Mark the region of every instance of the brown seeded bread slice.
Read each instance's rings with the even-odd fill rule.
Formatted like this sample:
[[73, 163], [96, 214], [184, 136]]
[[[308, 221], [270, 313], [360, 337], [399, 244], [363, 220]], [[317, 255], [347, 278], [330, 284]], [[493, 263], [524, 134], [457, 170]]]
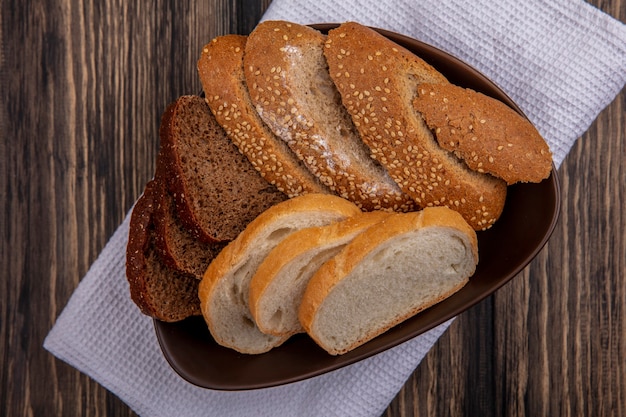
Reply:
[[312, 192], [317, 193], [330, 193], [329, 189], [320, 182], [303, 164], [289, 148], [286, 143], [276, 136], [264, 123], [257, 113], [251, 101], [244, 77], [243, 66], [243, 57], [247, 37], [239, 35], [226, 35], [215, 38], [204, 47], [197, 65], [200, 78], [207, 102], [218, 122], [224, 129], [233, 142], [267, 181], [290, 197]]
[[249, 288], [252, 275], [269, 251], [289, 235], [304, 228], [318, 226], [341, 220], [361, 213], [357, 206], [342, 198], [329, 194], [306, 194], [285, 201], [268, 209], [251, 222], [242, 233], [223, 250], [210, 264], [199, 286], [199, 294], [203, 316], [213, 337], [218, 344], [234, 349], [241, 353], [254, 354], [263, 353], [283, 343], [288, 336], [275, 336], [262, 333], [253, 321], [249, 307]]
[[235, 238], [245, 227], [251, 221], [263, 211], [277, 203], [285, 200], [287, 196], [263, 179], [246, 158], [239, 151], [216, 121], [203, 98], [197, 96], [182, 96], [169, 106], [163, 116], [160, 130], [161, 142], [161, 150], [166, 156], [165, 160], [169, 174], [168, 189], [175, 199], [177, 212], [182, 223], [194, 236], [206, 242], [229, 241]]
[[167, 322], [173, 322], [182, 320], [188, 317], [200, 314], [200, 306], [197, 294], [199, 281], [190, 275], [181, 273], [169, 268], [162, 263], [155, 248], [153, 221], [159, 189], [157, 182], [150, 181], [146, 186], [143, 194], [134, 206], [131, 216], [126, 257], [126, 273], [129, 284], [131, 298], [143, 314]]
[[281, 137], [314, 174], [333, 191], [367, 211], [382, 209], [389, 210], [406, 211], [414, 209], [415, 205], [411, 198], [403, 193], [380, 165], [370, 157], [369, 152], [360, 139], [345, 108], [341, 105], [339, 95], [329, 76], [323, 52], [325, 37], [320, 32], [309, 27], [282, 21], [267, 21], [258, 25], [248, 38], [244, 56], [244, 72], [251, 99], [260, 116], [276, 135]]
[[474, 273], [478, 260], [476, 233], [464, 220], [459, 213], [444, 207], [432, 207], [419, 212], [394, 214], [360, 234], [329, 261], [321, 266], [309, 282], [302, 299], [299, 312], [300, 321], [307, 332], [320, 346], [333, 355], [346, 353], [379, 335], [401, 322], [448, 297], [463, 287]]
[[197, 280], [201, 279], [209, 264], [225, 246], [228, 242], [215, 242], [207, 243], [195, 238], [191, 232], [184, 227], [178, 218], [173, 197], [164, 189], [157, 203], [154, 219], [155, 228], [154, 232], [155, 246], [163, 263], [169, 267], [189, 275], [193, 275]]
[[162, 152], [158, 152], [154, 182], [160, 190], [156, 197], [156, 205], [154, 217], [154, 237], [156, 249], [163, 263], [168, 267], [201, 279], [210, 262], [226, 244], [226, 242], [204, 242], [194, 236], [180, 221], [173, 196], [169, 193], [167, 184], [170, 180], [166, 162], [166, 155]]
[[370, 148], [374, 157], [387, 169], [391, 176], [407, 194], [411, 195], [421, 207], [434, 206], [447, 206], [456, 210], [477, 230], [485, 229], [491, 226], [501, 214], [506, 196], [506, 183], [489, 175], [479, 173], [470, 169], [452, 153], [440, 147], [421, 117], [413, 108], [412, 102], [420, 83], [448, 83], [443, 75], [421, 59], [368, 27], [356, 23], [348, 22], [329, 32], [324, 51], [329, 65], [330, 74], [342, 97], [342, 102], [348, 110], [363, 140]]
[[549, 147], [537, 130], [528, 120], [500, 101], [475, 91], [450, 84], [424, 84], [419, 85], [417, 96], [413, 102], [415, 110], [421, 113], [428, 127], [432, 131], [441, 147], [453, 152], [467, 164], [470, 168], [479, 172], [486, 172], [503, 179], [509, 184], [520, 182], [539, 182], [549, 176], [552, 168], [552, 157]]
[[277, 335], [291, 335], [305, 331], [298, 320], [298, 311], [303, 294], [309, 280], [320, 266], [337, 254], [357, 235], [373, 225], [394, 214], [380, 211], [361, 213], [342, 221], [323, 226], [307, 228], [294, 233], [283, 240], [271, 251], [259, 266], [250, 282], [249, 304], [252, 316], [260, 330], [265, 333]]

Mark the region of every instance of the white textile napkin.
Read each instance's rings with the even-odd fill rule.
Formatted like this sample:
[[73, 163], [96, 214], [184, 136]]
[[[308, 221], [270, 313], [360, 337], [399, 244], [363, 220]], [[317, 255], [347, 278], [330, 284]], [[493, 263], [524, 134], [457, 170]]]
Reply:
[[[494, 81], [517, 103], [549, 142], [557, 167], [561, 163], [575, 140], [582, 135], [599, 113], [620, 91], [626, 82], [626, 26], [581, 0], [499, 0], [374, 0], [337, 2], [332, 0], [274, 0], [263, 19], [281, 19], [304, 23], [355, 21], [405, 34], [446, 50], [472, 65]], [[241, 392], [221, 392], [198, 388], [186, 382], [173, 372], [160, 352], [151, 319], [141, 315], [130, 299], [124, 264], [129, 220], [128, 215], [81, 282], [44, 342], [44, 347], [53, 354], [91, 377], [125, 401], [134, 411], [143, 416], [379, 416], [385, 409], [438, 338], [449, 327], [450, 321], [395, 348], [363, 361], [315, 378], [279, 387]]]

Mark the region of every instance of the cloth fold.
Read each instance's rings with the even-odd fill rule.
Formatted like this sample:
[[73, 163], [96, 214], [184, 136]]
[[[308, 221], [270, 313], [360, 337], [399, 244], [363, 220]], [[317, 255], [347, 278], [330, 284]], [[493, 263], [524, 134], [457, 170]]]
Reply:
[[[334, 2], [330, 0], [319, 0], [314, 4], [304, 0], [273, 0], [263, 19], [280, 19], [303, 23], [340, 22], [350, 20], [404, 34], [434, 45], [466, 61], [497, 83], [522, 109], [547, 140], [553, 152], [555, 162], [558, 167], [576, 139], [583, 134], [601, 110], [613, 100], [626, 83], [626, 26], [581, 0], [556, 0], [548, 2], [536, 0], [468, 1], [456, 0], [375, 0]], [[401, 345], [353, 365], [307, 380], [283, 386], [242, 392], [222, 392], [202, 389], [185, 382], [169, 366], [161, 354], [151, 320], [140, 313], [130, 299], [125, 273], [125, 253], [129, 219], [128, 215], [82, 280], [45, 340], [44, 347], [57, 357], [88, 375], [125, 401], [137, 414], [147, 416], [376, 416], [382, 413], [423, 358], [452, 321], [447, 322]]]

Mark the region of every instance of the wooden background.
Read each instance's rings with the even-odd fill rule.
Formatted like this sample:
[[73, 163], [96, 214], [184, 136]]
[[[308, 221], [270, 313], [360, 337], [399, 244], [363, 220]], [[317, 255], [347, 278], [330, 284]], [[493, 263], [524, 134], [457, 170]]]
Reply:
[[[0, 0], [0, 54], [2, 103], [0, 117], [1, 285], [0, 330], [0, 416], [132, 416], [128, 407], [94, 381], [44, 351], [43, 340], [78, 283], [153, 174], [159, 117], [166, 105], [180, 95], [201, 90], [194, 68], [202, 44], [218, 34], [250, 32], [270, 1], [232, 0], [125, 2], [120, 0], [96, 1], [62, 0]], [[560, 221], [549, 244], [526, 270], [496, 294], [460, 316], [432, 350], [385, 412], [384, 416], [626, 416], [626, 216], [623, 211], [626, 194], [626, 91], [622, 92], [572, 149], [560, 170], [563, 203]], [[592, 4], [626, 22], [626, 0], [591, 0]]]

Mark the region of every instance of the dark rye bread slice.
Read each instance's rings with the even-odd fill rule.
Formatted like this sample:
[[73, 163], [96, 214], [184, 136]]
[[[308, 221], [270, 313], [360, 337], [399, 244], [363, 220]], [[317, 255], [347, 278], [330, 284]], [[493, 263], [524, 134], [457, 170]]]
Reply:
[[169, 177], [168, 188], [175, 200], [177, 212], [182, 223], [194, 236], [205, 242], [231, 241], [245, 228], [245, 226], [262, 212], [277, 203], [286, 200], [287, 196], [263, 179], [250, 163], [246, 157], [241, 154], [215, 119], [204, 99], [198, 96], [183, 96], [169, 105], [163, 116], [160, 129], [161, 147]]
[[154, 246], [154, 229], [153, 220], [155, 211], [158, 188], [157, 183], [150, 181], [146, 186], [143, 194], [136, 203], [132, 211], [129, 230], [129, 237], [126, 255], [126, 274], [130, 289], [131, 298], [143, 314], [167, 322], [173, 322], [182, 320], [188, 317], [200, 314], [200, 308], [198, 294], [199, 281], [190, 275], [181, 273], [167, 267], [161, 261]]
[[472, 170], [452, 153], [440, 147], [420, 114], [413, 109], [413, 101], [421, 83], [448, 84], [446, 78], [434, 68], [414, 54], [370, 28], [354, 22], [347, 22], [329, 32], [324, 50], [330, 74], [342, 97], [342, 102], [350, 114], [363, 140], [370, 148], [374, 157], [387, 169], [391, 176], [406, 193], [413, 197], [420, 207], [445, 206], [455, 210], [476, 230], [487, 229], [498, 219], [503, 209], [506, 197], [506, 184], [503, 180]]
[[265, 179], [290, 197], [293, 197], [307, 193], [330, 193], [330, 190], [317, 179], [296, 156], [283, 140], [276, 136], [265, 124], [256, 111], [250, 97], [244, 77], [243, 58], [247, 37], [240, 35], [226, 35], [215, 38], [204, 47], [197, 64], [199, 77], [209, 106], [219, 123], [227, 133], [233, 142]]
[[227, 242], [217, 242], [207, 243], [195, 238], [190, 231], [183, 226], [177, 215], [174, 199], [165, 188], [165, 184], [161, 183], [162, 192], [158, 195], [154, 219], [156, 248], [163, 263], [169, 267], [193, 276], [200, 280], [209, 264], [225, 246]]

